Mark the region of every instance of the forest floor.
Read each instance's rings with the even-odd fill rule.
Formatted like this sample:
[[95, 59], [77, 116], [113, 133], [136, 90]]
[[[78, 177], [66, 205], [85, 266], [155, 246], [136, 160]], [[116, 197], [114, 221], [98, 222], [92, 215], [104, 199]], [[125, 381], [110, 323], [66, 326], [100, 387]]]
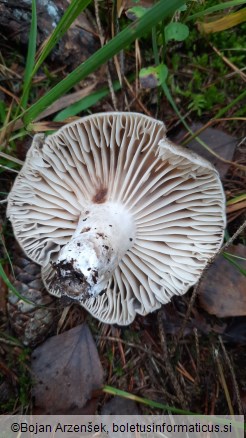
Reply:
[[[24, 345], [21, 324], [26, 325], [28, 317], [18, 319], [19, 306], [10, 312], [9, 297], [9, 282], [13, 282], [12, 268], [16, 266], [12, 229], [6, 218], [6, 199], [30, 145], [34, 133], [50, 131], [87, 114], [109, 111], [133, 111], [142, 113], [164, 121], [170, 139], [197, 152], [213, 163], [220, 174], [227, 201], [227, 222], [225, 242], [233, 237], [231, 244], [212, 261], [199, 284], [184, 295], [175, 297], [158, 311], [143, 317], [139, 315], [130, 326], [122, 327], [100, 323], [76, 304], [66, 303], [56, 306], [54, 323], [49, 326], [46, 337], [63, 333], [84, 323], [88, 326], [95, 342], [103, 371], [103, 388], [92, 393], [93, 404], [87, 403], [81, 412], [111, 412], [110, 400], [119, 394], [126, 403], [116, 402], [112, 413], [129, 413], [129, 399], [136, 400], [130, 412], [158, 414], [168, 411], [189, 412], [204, 414], [246, 414], [246, 281], [246, 237], [244, 228], [246, 213], [246, 148], [245, 99], [245, 61], [245, 22], [215, 33], [201, 32], [196, 19], [189, 19], [197, 10], [189, 9], [184, 20], [181, 12], [176, 13], [174, 22], [186, 23], [190, 34], [181, 41], [172, 40], [163, 48], [160, 35], [166, 30], [167, 23], [155, 27], [155, 31], [136, 40], [116, 57], [73, 87], [65, 102], [61, 96], [41, 117], [37, 117], [27, 129], [10, 131], [6, 128], [20, 102], [25, 71], [31, 11], [21, 2], [10, 7], [7, 2], [0, 5], [0, 28], [3, 33], [0, 44], [0, 119], [2, 123], [0, 158], [1, 215], [0, 220], [2, 246], [0, 288], [0, 413], [23, 413], [36, 411], [32, 396], [32, 369], [31, 360], [35, 342]], [[116, 16], [112, 8], [95, 2], [95, 11], [92, 5], [59, 43], [33, 78], [33, 86], [29, 97], [30, 105], [41, 97], [85, 59], [89, 57], [105, 42], [127, 25], [130, 19], [125, 15], [126, 1], [114, 22], [106, 23], [105, 16]], [[52, 30], [51, 17], [38, 14], [38, 47]], [[208, 148], [198, 143], [182, 123], [181, 116], [193, 133], [198, 133]], [[160, 71], [164, 72], [168, 71], [166, 82], [171, 97], [160, 84]], [[66, 0], [58, 2], [60, 14], [66, 9]], [[223, 18], [241, 9], [233, 9], [221, 12]], [[6, 25], [8, 14], [12, 17], [11, 25]], [[220, 19], [221, 15], [209, 17], [214, 20]], [[214, 6], [217, 2], [209, 1], [208, 6]], [[139, 2], [144, 7], [152, 2]], [[161, 57], [157, 66], [156, 54]], [[76, 32], [83, 32], [79, 40]]]

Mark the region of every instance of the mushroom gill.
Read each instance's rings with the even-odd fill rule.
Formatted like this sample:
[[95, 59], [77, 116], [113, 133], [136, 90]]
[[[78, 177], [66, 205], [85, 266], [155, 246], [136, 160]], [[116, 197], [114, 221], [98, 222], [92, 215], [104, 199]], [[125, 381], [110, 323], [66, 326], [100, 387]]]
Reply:
[[43, 280], [48, 291], [57, 296], [64, 294], [74, 298], [98, 319], [108, 323], [128, 324], [132, 322], [137, 313], [143, 315], [153, 311], [169, 301], [173, 295], [181, 295], [197, 282], [208, 261], [221, 245], [225, 226], [225, 203], [223, 190], [218, 174], [211, 164], [197, 155], [171, 143], [166, 137], [165, 125], [161, 122], [137, 113], [103, 113], [86, 117], [67, 125], [45, 139], [40, 135], [35, 136], [24, 165], [17, 178], [8, 199], [8, 216], [12, 223], [16, 238], [28, 256], [42, 266]]

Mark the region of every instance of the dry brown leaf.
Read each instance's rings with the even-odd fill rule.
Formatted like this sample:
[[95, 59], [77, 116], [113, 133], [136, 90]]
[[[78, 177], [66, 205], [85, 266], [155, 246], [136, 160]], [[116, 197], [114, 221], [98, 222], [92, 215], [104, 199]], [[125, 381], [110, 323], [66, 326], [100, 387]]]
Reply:
[[246, 201], [241, 201], [243, 202], [239, 202], [231, 205], [228, 205], [226, 210], [227, 212], [227, 214], [240, 210], [245, 210], [246, 208]]
[[95, 413], [96, 406], [92, 398], [94, 391], [101, 388], [103, 383], [103, 371], [98, 354], [96, 346], [88, 326], [85, 323], [66, 332], [48, 339], [45, 343], [35, 349], [32, 355], [32, 371], [34, 380], [33, 393], [34, 398], [35, 414], [90, 414]]
[[57, 130], [67, 123], [65, 122], [45, 121], [42, 122], [32, 123], [29, 125], [28, 126], [28, 130], [29, 130], [33, 132], [44, 132], [48, 131]]
[[96, 80], [93, 83], [82, 89], [73, 93], [63, 96], [47, 108], [37, 117], [36, 121], [38, 121], [51, 115], [71, 105], [88, 96], [95, 88], [97, 84]]
[[225, 16], [216, 20], [211, 21], [207, 22], [197, 22], [199, 32], [209, 33], [212, 33], [219, 32], [224, 30], [229, 29], [245, 21], [246, 21], [246, 8], [245, 8], [238, 11]]
[[[208, 127], [197, 136], [204, 142], [218, 155], [223, 159], [231, 161], [233, 157], [237, 143], [238, 143], [237, 139], [218, 129]], [[218, 171], [222, 179], [231, 165], [220, 160], [220, 159], [213, 155], [200, 144], [198, 142], [196, 139], [192, 139], [187, 145], [188, 148], [202, 156], [212, 163]], [[175, 137], [171, 139], [179, 144], [186, 132], [184, 129], [181, 129], [179, 133]], [[202, 123], [193, 123], [190, 127], [194, 133], [198, 131], [203, 127]]]
[[[216, 259], [208, 270], [201, 284], [199, 291], [199, 299], [201, 307], [205, 309], [208, 313], [213, 314], [219, 317], [223, 317], [242, 316], [246, 315], [246, 277], [240, 273], [239, 270], [221, 255]], [[228, 253], [232, 254], [239, 257], [246, 257], [246, 248], [243, 244], [229, 247]], [[245, 269], [246, 267], [246, 260], [234, 259], [237, 263]]]
[[119, 397], [120, 396], [115, 396], [110, 399], [110, 400], [106, 402], [102, 408], [101, 414], [104, 415], [139, 415], [140, 413], [138, 406], [133, 400], [131, 400]]
[[232, 342], [239, 343], [245, 346], [246, 342], [246, 319], [243, 315], [243, 317], [232, 318], [223, 334], [223, 339], [227, 342]]

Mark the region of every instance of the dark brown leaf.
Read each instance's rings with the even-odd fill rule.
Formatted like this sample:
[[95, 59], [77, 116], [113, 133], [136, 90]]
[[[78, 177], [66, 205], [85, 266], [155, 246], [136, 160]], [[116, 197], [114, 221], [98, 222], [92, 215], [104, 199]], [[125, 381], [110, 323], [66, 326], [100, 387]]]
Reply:
[[245, 345], [246, 343], [246, 317], [244, 316], [245, 317], [240, 317], [232, 318], [227, 327], [223, 335], [224, 340], [228, 342], [232, 342], [241, 344]]
[[136, 415], [140, 414], [140, 411], [137, 404], [132, 400], [126, 399], [121, 397], [115, 396], [105, 403], [105, 404], [102, 409], [101, 414], [104, 415]]
[[[246, 281], [245, 277], [231, 262], [227, 260], [221, 255], [216, 259], [208, 270], [202, 282], [199, 290], [200, 292], [199, 298], [201, 306], [209, 313], [220, 317], [241, 316], [246, 315]], [[229, 247], [228, 253], [241, 257], [246, 257], [246, 248], [242, 245], [238, 245]], [[239, 259], [232, 259], [245, 269], [246, 267], [246, 262]]]
[[90, 414], [95, 413], [96, 406], [91, 399], [93, 391], [101, 388], [103, 381], [103, 370], [99, 358], [96, 346], [88, 326], [85, 323], [62, 334], [49, 339], [39, 347], [34, 350], [32, 357], [32, 370], [35, 382], [33, 387], [33, 391], [35, 410], [35, 414]]
[[[218, 129], [208, 127], [197, 136], [205, 143], [217, 154], [222, 158], [231, 161], [233, 157], [236, 146], [238, 142], [237, 139], [229, 135]], [[218, 171], [221, 177], [224, 177], [228, 170], [230, 165], [221, 161], [220, 159], [213, 155], [195, 139], [192, 139], [187, 145], [187, 147], [198, 154], [202, 156], [212, 163]], [[172, 141], [179, 143], [182, 139], [186, 133], [182, 128], [176, 136], [172, 137]], [[190, 127], [194, 133], [203, 127], [202, 123], [193, 123]]]

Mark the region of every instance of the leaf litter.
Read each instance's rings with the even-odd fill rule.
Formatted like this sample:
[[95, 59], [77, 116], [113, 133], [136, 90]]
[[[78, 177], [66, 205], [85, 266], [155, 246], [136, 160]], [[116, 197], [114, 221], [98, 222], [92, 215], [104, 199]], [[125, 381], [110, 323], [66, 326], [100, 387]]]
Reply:
[[[43, 389], [37, 378], [32, 393], [35, 397], [35, 410], [44, 413], [47, 409], [47, 403], [51, 410], [75, 408], [74, 402], [80, 412], [102, 412], [109, 402], [118, 410], [116, 400], [101, 390], [103, 382], [134, 394], [174, 406], [183, 406], [184, 399], [190, 410], [206, 413], [228, 413], [228, 400], [225, 396], [225, 388], [218, 377], [224, 376], [230, 396], [233, 409], [240, 411], [240, 402], [236, 396], [238, 387], [244, 410], [246, 388], [245, 377], [241, 364], [246, 362], [242, 346], [246, 344], [246, 328], [245, 317], [236, 316], [222, 317], [208, 312], [197, 299], [192, 302], [192, 290], [186, 296], [174, 298], [170, 304], [162, 307], [158, 321], [156, 313], [144, 318], [139, 318], [129, 327], [119, 328], [99, 323], [87, 315], [87, 325], [80, 325], [81, 308], [75, 305], [67, 307], [62, 312], [60, 334], [49, 339], [33, 351], [32, 358], [32, 372], [42, 375], [48, 389]], [[23, 377], [13, 364], [22, 358], [25, 350], [18, 340], [5, 335], [9, 330], [5, 314], [0, 320], [0, 362], [3, 366], [0, 371], [0, 388], [16, 397], [17, 390]], [[238, 134], [222, 138], [223, 123], [218, 123], [218, 128], [213, 128], [204, 140], [216, 153], [226, 160], [236, 160], [242, 164], [246, 163], [242, 155], [238, 158], [235, 153]], [[229, 168], [229, 163], [218, 162], [214, 162], [224, 181], [227, 197], [240, 196], [245, 188], [245, 176], [240, 168]], [[81, 341], [85, 352], [92, 351], [96, 360], [92, 372], [92, 381], [88, 386], [85, 377], [90, 361], [86, 357], [85, 372], [83, 374], [84, 358], [78, 351]], [[242, 223], [243, 211], [228, 211], [229, 232], [233, 235], [233, 227], [238, 228]], [[59, 374], [65, 377], [62, 381], [61, 407], [57, 395], [57, 385], [52, 398], [47, 402], [51, 392], [53, 375], [50, 368], [58, 379]], [[138, 100], [145, 109], [146, 97], [142, 91], [141, 96], [131, 94], [131, 108], [139, 111]], [[65, 348], [65, 355], [72, 363], [74, 374], [72, 375], [62, 355], [64, 335], [70, 340], [70, 346]], [[74, 386], [74, 400], [64, 404], [66, 396], [64, 381]], [[233, 366], [237, 373], [234, 380], [232, 369], [228, 364], [223, 345], [233, 359]], [[111, 99], [107, 99], [98, 105], [97, 110], [112, 109]], [[142, 406], [138, 406], [141, 412], [158, 413], [157, 409]], [[82, 376], [85, 386], [81, 394], [80, 388], [73, 383]], [[133, 6], [136, 2], [119, 2], [118, 7], [122, 9]], [[203, 155], [208, 153], [195, 142], [193, 150]], [[164, 119], [173, 121], [173, 116], [164, 104], [165, 115]], [[235, 281], [243, 281], [242, 276], [233, 265]], [[102, 375], [102, 367], [104, 371], [102, 380], [98, 381], [94, 379], [96, 370]], [[155, 109], [153, 99], [147, 107], [151, 114]], [[8, 390], [11, 379], [19, 384]], [[117, 99], [127, 99], [126, 89]], [[195, 126], [191, 126], [193, 131], [203, 127], [201, 123]], [[17, 405], [21, 406], [25, 405], [24, 400], [17, 400]], [[29, 411], [33, 410], [30, 396], [28, 404]], [[213, 157], [209, 152], [206, 158], [213, 161]], [[97, 342], [97, 347], [91, 336], [90, 330]], [[6, 307], [3, 299], [1, 303], [2, 310]], [[52, 339], [54, 351], [48, 344]], [[219, 362], [214, 356], [215, 350], [219, 357]], [[25, 362], [29, 364], [29, 357], [27, 353]], [[218, 287], [217, 282], [214, 286], [215, 293]], [[244, 241], [242, 236], [236, 243]], [[163, 338], [162, 325], [166, 333]], [[182, 329], [182, 337], [178, 336]], [[63, 105], [62, 99], [59, 104]]]
[[103, 383], [103, 369], [98, 354], [97, 349], [89, 328], [86, 323], [72, 329], [48, 339], [40, 346], [36, 347], [32, 354], [31, 369], [33, 380], [32, 394], [34, 398], [34, 412], [37, 413], [50, 415], [61, 414], [88, 414], [95, 413], [97, 405], [95, 401], [92, 404], [93, 392], [101, 388]]

